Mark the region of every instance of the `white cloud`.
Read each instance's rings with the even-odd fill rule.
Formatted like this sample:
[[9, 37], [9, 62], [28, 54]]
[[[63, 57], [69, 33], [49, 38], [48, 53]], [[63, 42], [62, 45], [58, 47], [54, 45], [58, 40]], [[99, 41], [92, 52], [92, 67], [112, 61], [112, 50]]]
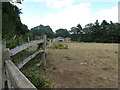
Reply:
[[64, 6], [68, 6], [72, 4], [74, 0], [32, 0], [35, 2], [45, 2], [48, 7], [54, 8], [58, 9], [64, 7]]
[[23, 5], [18, 3], [12, 3], [15, 5], [19, 8], [21, 8], [19, 9], [23, 8]]
[[97, 13], [96, 18], [97, 19], [100, 21], [105, 20], [109, 21], [118, 22], [118, 7], [116, 6], [117, 7], [113, 7], [110, 9], [101, 10]]
[[[118, 2], [120, 0], [83, 0], [85, 1], [81, 0], [73, 0], [75, 3], [75, 1], [80, 2], [90, 2], [88, 3], [93, 2]], [[50, 3], [63, 2], [70, 1], [68, 0], [24, 0], [26, 1], [30, 1], [34, 2], [32, 1], [37, 2], [43, 2]]]
[[69, 29], [74, 26], [75, 26], [80, 23], [81, 25], [85, 25], [87, 23], [85, 22], [90, 22], [92, 18], [91, 16], [92, 16], [89, 8], [90, 4], [88, 3], [83, 3], [76, 5], [72, 5], [66, 8], [61, 10], [62, 11], [59, 11], [56, 13], [47, 14], [46, 16], [39, 18], [41, 17], [32, 17], [30, 18], [26, 16], [25, 18], [25, 16], [21, 16], [22, 20], [22, 22], [26, 23], [29, 27], [30, 28], [37, 25], [41, 24], [46, 25], [50, 25], [53, 29], [54, 30], [61, 28], [65, 28]]
[[21, 15], [22, 22], [27, 25], [28, 25], [29, 29], [36, 26], [41, 24], [45, 25], [49, 25], [54, 31], [60, 28], [65, 28], [69, 30], [70, 28], [75, 26], [80, 23], [82, 26], [83, 27], [87, 24], [91, 22], [92, 23], [94, 23], [97, 18], [100, 22], [103, 20], [105, 20], [110, 21], [110, 20], [114, 22], [118, 22], [117, 21], [118, 10], [117, 7], [115, 7], [108, 9], [105, 10], [103, 9], [99, 11], [95, 14], [90, 8], [90, 4], [88, 3], [81, 3], [76, 5], [71, 5], [63, 9], [62, 9], [56, 13], [50, 13], [44, 16], [45, 17], [34, 16], [30, 17], [29, 15], [29, 17], [27, 16]]
[[87, 24], [85, 23], [91, 21], [91, 13], [89, 8], [90, 4], [86, 3], [80, 3], [82, 4], [74, 5], [70, 6], [62, 10], [57, 13], [53, 14], [49, 14], [45, 16], [42, 20], [43, 24], [47, 24], [49, 25], [55, 30], [59, 28], [65, 28], [69, 29], [73, 26], [75, 26], [79, 23], [81, 23], [83, 25]]
[[22, 14], [20, 15], [21, 19], [21, 22], [26, 25], [27, 25], [29, 29], [30, 29], [38, 25], [39, 25], [38, 18], [29, 16], [25, 16]]

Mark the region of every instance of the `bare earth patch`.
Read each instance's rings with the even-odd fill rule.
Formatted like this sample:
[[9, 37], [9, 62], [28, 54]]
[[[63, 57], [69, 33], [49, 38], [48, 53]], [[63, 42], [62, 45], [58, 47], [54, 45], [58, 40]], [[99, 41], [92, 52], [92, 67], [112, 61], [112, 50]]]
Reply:
[[83, 43], [85, 44], [77, 43], [68, 43], [68, 45], [69, 49], [47, 49], [47, 57], [49, 61], [47, 70], [48, 74], [47, 75], [49, 78], [54, 84], [56, 86], [59, 88], [117, 88], [118, 86], [118, 44], [112, 44], [94, 43]]

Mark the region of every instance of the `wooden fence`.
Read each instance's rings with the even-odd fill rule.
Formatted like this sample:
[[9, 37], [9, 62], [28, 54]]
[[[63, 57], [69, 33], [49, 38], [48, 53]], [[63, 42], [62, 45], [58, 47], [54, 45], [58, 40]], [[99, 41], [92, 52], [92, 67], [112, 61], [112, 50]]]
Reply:
[[[24, 76], [24, 74], [18, 69], [20, 69], [28, 62], [37, 55], [37, 54], [42, 53], [42, 60], [44, 63], [44, 65], [46, 65], [45, 56], [46, 39], [46, 34], [45, 36], [44, 34], [43, 39], [29, 42], [29, 43], [24, 44], [20, 46], [17, 46], [16, 48], [9, 50], [8, 47], [7, 49], [5, 44], [3, 41], [2, 45], [3, 43], [2, 50], [2, 60], [0, 60], [0, 66], [1, 64], [0, 69], [0, 90], [6, 86], [5, 83], [6, 81], [7, 86], [9, 89], [14, 88], [12, 89], [17, 88], [32, 88], [36, 90], [38, 89]], [[18, 68], [15, 66], [10, 57], [20, 52], [21, 51], [26, 49], [31, 46], [36, 45], [36, 44], [41, 45], [41, 48], [43, 48], [39, 50], [32, 55], [28, 57], [19, 64], [18, 63]], [[41, 61], [40, 63], [37, 65], [40, 65]]]

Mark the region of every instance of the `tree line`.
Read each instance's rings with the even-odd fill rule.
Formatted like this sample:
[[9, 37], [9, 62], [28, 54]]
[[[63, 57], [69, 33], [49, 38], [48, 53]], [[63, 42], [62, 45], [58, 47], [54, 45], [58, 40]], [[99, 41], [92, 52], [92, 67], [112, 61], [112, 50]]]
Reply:
[[113, 23], [111, 20], [109, 24], [106, 20], [103, 20], [101, 23], [101, 24], [97, 21], [99, 20], [96, 20], [95, 23], [91, 23], [84, 26], [86, 27], [82, 28], [82, 27], [79, 23], [76, 27], [72, 27], [70, 30], [59, 28], [61, 29], [59, 29], [54, 32], [52, 30], [50, 27], [51, 26], [46, 26], [40, 25], [35, 27], [30, 30], [30, 32], [35, 34], [37, 37], [37, 35], [39, 36], [43, 34], [45, 34], [49, 37], [47, 38], [51, 38], [62, 37], [66, 38], [64, 37], [70, 37], [72, 41], [88, 42], [92, 42], [107, 43], [119, 43], [120, 41], [120, 23]]
[[[92, 42], [109, 43], [119, 43], [120, 41], [120, 23], [113, 23], [111, 20], [109, 23], [105, 20], [104, 19], [101, 23], [97, 20], [93, 23], [86, 24], [84, 28], [79, 24], [74, 27], [73, 27], [69, 30], [61, 28], [53, 32], [52, 28], [49, 26], [40, 25], [32, 28], [29, 30], [27, 26], [24, 23], [23, 25], [20, 18], [20, 14], [22, 14], [21, 9], [19, 9], [15, 4], [14, 6], [13, 2], [3, 2], [2, 5], [2, 39], [7, 41], [7, 43], [8, 47], [12, 48], [25, 42], [29, 39], [28, 38], [29, 36], [30, 40], [40, 39], [41, 37], [41, 35], [46, 34], [49, 39], [52, 39], [58, 37], [70, 37], [72, 41], [88, 42]], [[18, 2], [16, 3], [20, 3], [22, 2]]]

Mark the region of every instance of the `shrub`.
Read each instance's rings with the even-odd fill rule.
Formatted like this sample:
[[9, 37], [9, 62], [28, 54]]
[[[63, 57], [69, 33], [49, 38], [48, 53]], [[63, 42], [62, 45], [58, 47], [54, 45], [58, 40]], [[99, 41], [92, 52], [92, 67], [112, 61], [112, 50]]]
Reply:
[[56, 49], [68, 49], [68, 45], [63, 43], [57, 42], [58, 43], [53, 43], [53, 45], [49, 48]]

